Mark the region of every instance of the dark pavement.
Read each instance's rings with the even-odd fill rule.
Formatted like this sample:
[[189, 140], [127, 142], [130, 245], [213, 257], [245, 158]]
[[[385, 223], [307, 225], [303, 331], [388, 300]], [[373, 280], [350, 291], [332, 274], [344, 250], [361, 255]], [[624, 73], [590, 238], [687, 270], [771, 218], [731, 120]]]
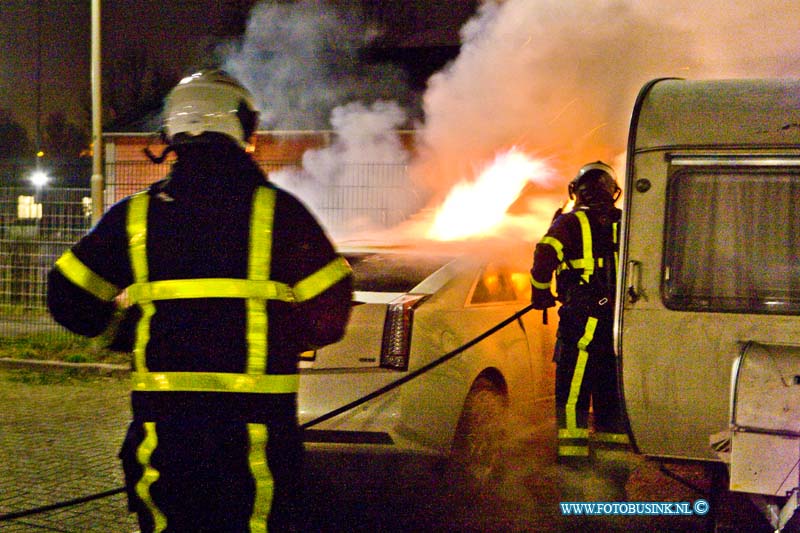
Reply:
[[[35, 372], [23, 370], [1, 370], [0, 375], [0, 515], [16, 513], [119, 488], [123, 485], [122, 473], [116, 458], [130, 416], [127, 394], [127, 381], [116, 378], [70, 379], [62, 372]], [[135, 521], [127, 512], [124, 494], [115, 495], [69, 507], [0, 522], [0, 530], [4, 533], [29, 532], [81, 532], [126, 533], [138, 530]]]
[[[629, 452], [601, 452], [591, 467], [573, 468], [554, 464], [553, 421], [545, 420], [536, 426], [520, 425], [507, 443], [501, 476], [484, 492], [471, 491], [427, 463], [414, 458], [387, 456], [357, 456], [317, 451], [308, 454], [306, 479], [309, 490], [309, 531], [415, 532], [420, 531], [498, 532], [561, 531], [703, 531], [710, 523], [702, 516], [623, 516], [579, 517], [562, 515], [558, 502], [660, 501], [691, 502], [705, 495], [675, 480], [680, 476], [702, 490], [709, 487], [702, 471], [685, 465], [672, 466], [673, 475], [666, 475], [657, 464]], [[0, 367], [0, 531], [4, 533], [39, 532], [74, 532], [131, 533], [138, 530], [134, 519], [127, 511], [124, 494], [119, 493], [92, 501], [8, 520], [4, 516], [118, 489], [124, 483], [116, 455], [129, 419], [127, 380], [119, 377], [69, 377], [74, 371], [43, 372]]]

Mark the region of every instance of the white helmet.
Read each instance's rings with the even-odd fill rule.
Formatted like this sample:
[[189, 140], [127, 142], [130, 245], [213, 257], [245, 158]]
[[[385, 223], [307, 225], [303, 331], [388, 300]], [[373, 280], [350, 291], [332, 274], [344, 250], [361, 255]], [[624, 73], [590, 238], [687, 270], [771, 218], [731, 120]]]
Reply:
[[164, 133], [166, 142], [171, 145], [189, 142], [204, 133], [216, 132], [231, 137], [241, 148], [246, 148], [248, 140], [255, 130], [258, 122], [258, 114], [251, 94], [239, 82], [222, 70], [212, 69], [198, 72], [182, 79], [171, 91], [166, 98], [164, 109]]
[[569, 197], [575, 200], [576, 205], [585, 205], [615, 203], [621, 192], [616, 180], [616, 175], [612, 167], [601, 161], [597, 161], [585, 165], [581, 168], [576, 176], [570, 183], [568, 187]]

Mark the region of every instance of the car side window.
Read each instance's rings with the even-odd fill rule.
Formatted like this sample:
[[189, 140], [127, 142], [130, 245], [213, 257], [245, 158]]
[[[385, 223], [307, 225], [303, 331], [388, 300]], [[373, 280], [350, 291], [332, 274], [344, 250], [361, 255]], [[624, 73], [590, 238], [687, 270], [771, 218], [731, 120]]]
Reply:
[[488, 263], [482, 270], [473, 290], [470, 299], [470, 304], [480, 304], [517, 301], [523, 297], [516, 286], [515, 280], [510, 269], [501, 265], [494, 263]]

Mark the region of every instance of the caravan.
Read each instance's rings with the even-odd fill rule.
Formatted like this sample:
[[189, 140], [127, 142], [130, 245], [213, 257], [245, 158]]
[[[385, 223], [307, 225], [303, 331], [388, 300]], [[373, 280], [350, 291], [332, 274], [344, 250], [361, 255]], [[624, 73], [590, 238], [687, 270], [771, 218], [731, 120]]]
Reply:
[[774, 529], [783, 529], [797, 508], [800, 452], [800, 80], [705, 80], [657, 79], [642, 87], [633, 111], [628, 148], [623, 225], [615, 330], [623, 397], [635, 449], [646, 456], [727, 464], [729, 490], [748, 494], [764, 512]]

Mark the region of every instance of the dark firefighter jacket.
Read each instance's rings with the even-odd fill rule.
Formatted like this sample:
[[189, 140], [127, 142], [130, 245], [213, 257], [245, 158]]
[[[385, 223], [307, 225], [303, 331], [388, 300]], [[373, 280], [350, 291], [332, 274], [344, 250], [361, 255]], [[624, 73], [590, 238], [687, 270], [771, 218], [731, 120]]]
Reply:
[[[48, 306], [55, 319], [73, 332], [90, 337], [98, 336], [114, 323], [115, 298], [124, 289], [133, 305], [120, 325], [114, 346], [133, 350], [132, 404], [141, 457], [142, 424], [165, 423], [164, 428], [220, 427], [232, 423], [296, 425], [297, 359], [299, 352], [335, 342], [342, 337], [350, 312], [352, 284], [350, 267], [334, 250], [329, 240], [308, 210], [295, 197], [268, 183], [254, 162], [239, 148], [219, 146], [209, 152], [180, 154], [168, 178], [112, 206], [96, 226], [57, 261], [48, 278]], [[281, 481], [276, 474], [276, 491]]]
[[606, 208], [582, 207], [556, 217], [548, 231], [535, 248], [533, 267], [531, 271], [532, 291], [532, 300], [541, 307], [554, 306], [550, 283], [555, 272], [557, 297], [562, 304], [561, 312], [592, 313], [593, 307], [605, 297], [608, 301], [601, 306], [603, 312], [610, 312], [613, 308], [618, 257], [619, 223], [622, 211], [612, 206]]

